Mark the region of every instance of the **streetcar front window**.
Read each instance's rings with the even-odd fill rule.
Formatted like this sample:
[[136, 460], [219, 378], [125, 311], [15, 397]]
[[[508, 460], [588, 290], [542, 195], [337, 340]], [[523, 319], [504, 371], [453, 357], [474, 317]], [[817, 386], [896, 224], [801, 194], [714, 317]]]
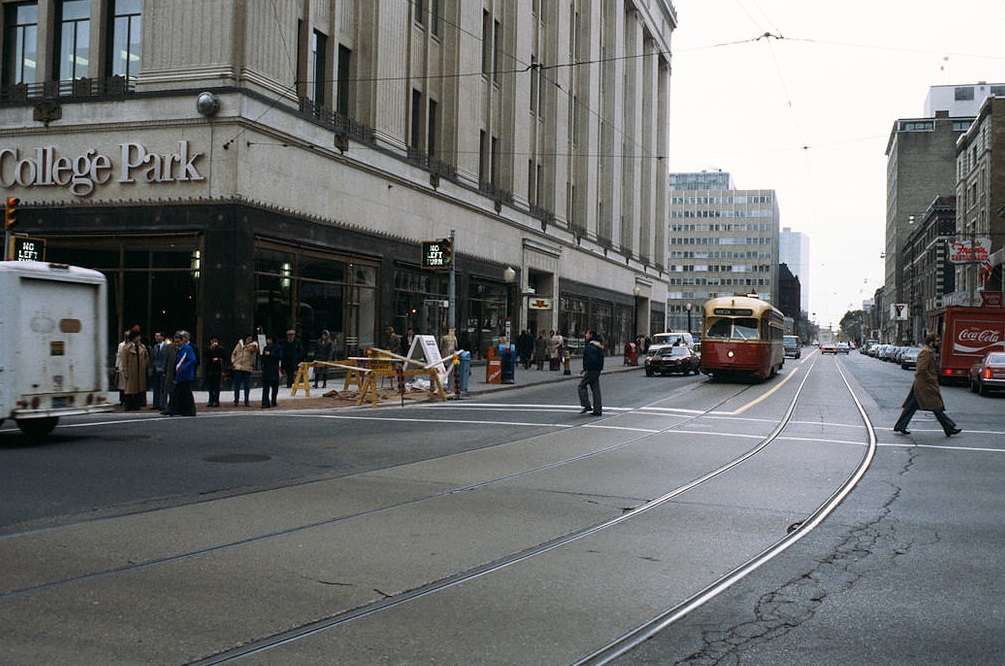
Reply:
[[755, 318], [713, 318], [708, 326], [705, 337], [713, 339], [759, 340], [759, 321]]
[[733, 320], [733, 338], [743, 340], [755, 340], [759, 339], [759, 321], [754, 318], [738, 318]]
[[717, 318], [712, 320], [707, 329], [704, 337], [714, 339], [729, 339], [731, 336], [732, 320], [728, 318]]

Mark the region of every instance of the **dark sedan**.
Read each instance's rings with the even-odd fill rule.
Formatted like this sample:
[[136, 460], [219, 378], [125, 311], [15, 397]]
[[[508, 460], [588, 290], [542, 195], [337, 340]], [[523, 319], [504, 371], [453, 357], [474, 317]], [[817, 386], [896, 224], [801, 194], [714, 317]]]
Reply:
[[679, 373], [686, 375], [692, 372], [699, 374], [700, 357], [686, 346], [679, 345], [657, 349], [655, 354], [646, 358], [645, 363], [645, 371], [647, 376], [652, 376], [657, 373], [662, 375], [674, 373]]
[[992, 390], [1005, 390], [1005, 352], [988, 352], [981, 361], [972, 365], [970, 372], [970, 385], [971, 391], [980, 393], [984, 397]]

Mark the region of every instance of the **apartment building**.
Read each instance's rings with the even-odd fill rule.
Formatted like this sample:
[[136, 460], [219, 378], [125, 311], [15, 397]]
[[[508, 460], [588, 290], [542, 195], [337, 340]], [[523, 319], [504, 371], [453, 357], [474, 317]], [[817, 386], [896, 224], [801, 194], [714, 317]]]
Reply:
[[949, 259], [954, 263], [956, 291], [946, 296], [947, 303], [1001, 306], [1003, 289], [1002, 266], [1005, 259], [1005, 97], [992, 96], [985, 99], [975, 120], [965, 134], [960, 137], [956, 145], [956, 203], [955, 232]]
[[[670, 40], [677, 16], [670, 0], [380, 0], [277, 0], [41, 0], [2, 2], [2, 77], [0, 81], [0, 181], [6, 196], [21, 199], [14, 232], [45, 241], [47, 259], [96, 267], [110, 278], [110, 340], [137, 323], [145, 331], [188, 328], [198, 341], [296, 329], [308, 343], [328, 328], [343, 355], [382, 341], [387, 326], [441, 335], [453, 324], [460, 345], [479, 354], [508, 328], [558, 329], [574, 340], [589, 326], [605, 333], [615, 345], [642, 331], [663, 329], [667, 294], [665, 164], [670, 77]], [[421, 243], [451, 237], [453, 272], [422, 267]]]
[[[701, 312], [702, 305], [710, 298], [738, 293], [756, 293], [772, 303], [778, 304], [779, 231], [780, 213], [774, 190], [742, 190], [735, 187], [729, 172], [672, 173], [669, 177], [670, 209], [668, 324], [673, 328], [686, 328], [688, 311]], [[692, 324], [697, 330], [697, 320], [692, 317]]]

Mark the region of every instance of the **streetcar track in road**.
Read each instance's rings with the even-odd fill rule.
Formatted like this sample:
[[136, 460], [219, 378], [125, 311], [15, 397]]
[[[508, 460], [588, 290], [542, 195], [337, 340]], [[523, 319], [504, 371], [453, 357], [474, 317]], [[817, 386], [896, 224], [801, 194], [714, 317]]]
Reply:
[[[201, 663], [217, 663], [269, 649], [278, 645], [436, 592], [491, 573], [598, 532], [660, 506], [748, 460], [778, 437], [790, 418], [800, 392], [811, 372], [809, 367], [784, 418], [767, 437], [753, 437], [762, 440], [746, 453], [712, 471], [614, 518], [500, 559], [491, 564], [458, 573], [410, 592], [360, 607], [302, 627], [295, 636], [287, 632], [270, 636], [248, 644], [238, 652], [220, 653]], [[716, 410], [753, 387], [745, 386], [705, 411], [692, 414], [670, 414], [682, 419], [662, 429], [640, 429], [639, 436], [620, 443], [551, 463], [415, 498], [264, 534], [258, 534], [226, 543], [121, 566], [11, 591], [0, 594], [0, 601], [113, 576], [202, 556], [344, 521], [373, 515], [559, 467], [640, 443], [662, 433], [672, 432], [723, 437], [730, 434], [683, 430], [682, 426], [706, 416], [723, 413]], [[602, 428], [622, 428], [613, 424], [605, 425], [603, 420], [563, 427]], [[668, 399], [663, 397], [649, 405], [624, 411], [647, 413], [651, 410], [664, 410], [656, 406]], [[345, 415], [292, 412], [288, 415], [300, 418], [326, 418]], [[374, 416], [351, 415], [355, 418], [374, 419]], [[443, 420], [426, 420], [435, 425]], [[13, 534], [2, 537], [8, 539], [20, 535]], [[536, 427], [548, 424], [528, 423]], [[306, 483], [317, 483], [318, 478]], [[456, 454], [429, 459], [450, 457]]]
[[[659, 430], [644, 430], [639, 437], [550, 463], [391, 504], [240, 539], [230, 542], [111, 568], [32, 586], [0, 592], [0, 601], [105, 578], [203, 556], [341, 522], [365, 517], [515, 479], [535, 474], [578, 462], [636, 444], [647, 438], [660, 433], [674, 431], [682, 425], [700, 418], [702, 414], [697, 414]], [[292, 418], [381, 420], [425, 422], [434, 425], [450, 421], [439, 419], [407, 419], [403, 417], [385, 417], [377, 415], [352, 415], [297, 411], [287, 413]], [[67, 528], [79, 523], [63, 525], [0, 535], [1, 541]], [[573, 424], [558, 425], [562, 429], [603, 427], [600, 422]], [[745, 386], [734, 394], [724, 399], [709, 409], [709, 414], [728, 401], [748, 390], [751, 386]], [[327, 477], [282, 486], [287, 487], [332, 481]], [[504, 425], [495, 421], [478, 422], [459, 419], [459, 423], [482, 425]], [[452, 453], [445, 456], [438, 456], [421, 461], [426, 462], [460, 455]], [[375, 471], [371, 470], [338, 478], [343, 479], [361, 476]], [[120, 516], [83, 521], [87, 523], [114, 520]], [[267, 492], [273, 488], [252, 490], [249, 494]], [[525, 423], [529, 426], [544, 427], [550, 424]], [[515, 438], [504, 445], [511, 445], [524, 440]], [[397, 465], [379, 471], [393, 470]], [[415, 460], [399, 466], [412, 465]], [[139, 511], [128, 515], [137, 515], [145, 512]], [[214, 418], [227, 417], [221, 413]], [[149, 422], [147, 418], [134, 421]]]
[[[837, 489], [814, 511], [804, 520], [793, 524], [786, 535], [695, 594], [666, 610], [575, 663], [575, 666], [589, 666], [605, 664], [630, 651], [717, 596], [795, 544], [823, 522], [851, 492], [869, 468], [877, 450], [877, 438], [875, 428], [841, 368], [837, 366], [841, 378], [859, 413], [868, 434], [867, 448], [857, 467]], [[792, 401], [787, 416], [791, 416], [808, 373]]]
[[[456, 573], [445, 578], [381, 600], [257, 640], [251, 641], [241, 646], [190, 663], [189, 666], [206, 666], [240, 660], [326, 631], [359, 619], [373, 615], [489, 575], [618, 525], [664, 505], [682, 495], [726, 473], [754, 457], [777, 439], [788, 425], [813, 366], [806, 371], [783, 416], [767, 436], [756, 436], [760, 441], [752, 448], [710, 471], [662, 495], [612, 518], [474, 568]], [[652, 434], [610, 448], [621, 448], [650, 438]], [[679, 424], [658, 432], [678, 431]], [[806, 522], [816, 525], [812, 515]], [[521, 472], [510, 476], [524, 476], [528, 472]], [[735, 397], [722, 400], [716, 407]], [[694, 434], [717, 434], [698, 431]], [[582, 457], [596, 455], [590, 452]]]

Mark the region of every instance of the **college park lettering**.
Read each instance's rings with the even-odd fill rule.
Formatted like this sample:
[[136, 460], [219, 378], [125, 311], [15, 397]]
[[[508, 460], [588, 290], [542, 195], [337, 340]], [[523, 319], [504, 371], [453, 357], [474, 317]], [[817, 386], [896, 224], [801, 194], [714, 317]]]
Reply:
[[36, 148], [33, 154], [23, 155], [19, 149], [0, 148], [0, 185], [7, 189], [14, 186], [29, 187], [66, 187], [74, 196], [88, 197], [98, 186], [108, 184], [115, 175], [117, 183], [130, 184], [139, 181], [150, 183], [162, 183], [202, 181], [206, 179], [198, 170], [197, 163], [204, 153], [191, 151], [189, 141], [179, 141], [176, 152], [163, 154], [148, 151], [143, 145], [131, 142], [119, 144], [119, 160], [117, 165], [110, 156], [99, 152], [94, 147], [75, 157], [59, 155], [54, 145]]

